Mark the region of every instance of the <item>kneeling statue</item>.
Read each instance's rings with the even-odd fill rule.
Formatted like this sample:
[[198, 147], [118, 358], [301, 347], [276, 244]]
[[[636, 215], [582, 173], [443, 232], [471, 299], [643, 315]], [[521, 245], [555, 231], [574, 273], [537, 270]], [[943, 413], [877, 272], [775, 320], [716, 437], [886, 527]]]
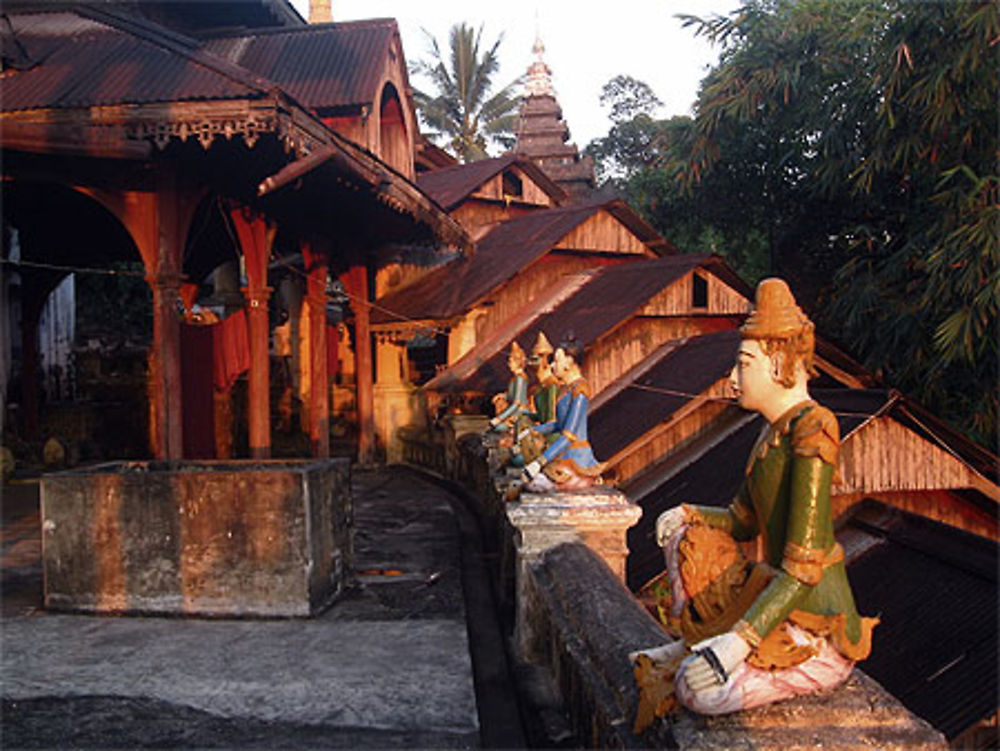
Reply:
[[[839, 428], [834, 414], [811, 399], [805, 384], [814, 371], [814, 327], [796, 303], [784, 280], [764, 279], [757, 288], [755, 309], [741, 329], [741, 344], [730, 379], [741, 407], [761, 413], [768, 421], [750, 456], [743, 485], [728, 508], [683, 505], [666, 511], [657, 519], [656, 534], [667, 564], [658, 608], [665, 626], [679, 640], [631, 655], [642, 696], [636, 731], [679, 703], [700, 714], [723, 714], [837, 686], [847, 679], [855, 662], [869, 655], [872, 630], [879, 620], [859, 617], [846, 574], [843, 549], [834, 539], [830, 494], [839, 448]], [[762, 536], [765, 560], [758, 563], [747, 561], [737, 543], [754, 539]]]

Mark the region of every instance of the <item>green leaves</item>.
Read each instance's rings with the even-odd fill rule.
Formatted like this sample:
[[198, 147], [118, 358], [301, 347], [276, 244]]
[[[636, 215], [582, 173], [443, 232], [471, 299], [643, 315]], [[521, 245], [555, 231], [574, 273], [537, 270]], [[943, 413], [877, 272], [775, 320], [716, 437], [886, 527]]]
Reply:
[[[818, 319], [824, 332], [895, 385], [915, 396], [983, 442], [996, 441], [997, 323], [1000, 290], [1000, 215], [997, 93], [1000, 89], [1000, 4], [973, 0], [916, 2], [904, 0], [747, 0], [729, 17], [681, 17], [684, 25], [721, 46], [720, 64], [703, 80], [693, 122], [661, 138], [651, 159], [620, 129], [609, 134], [622, 154], [638, 155], [626, 180], [626, 193], [638, 201], [652, 223], [681, 248], [696, 247], [707, 237], [744, 273], [762, 258], [759, 250], [747, 255], [751, 240], [764, 243], [767, 272], [787, 277]], [[608, 155], [608, 138], [596, 144]]]
[[483, 26], [477, 30], [463, 22], [453, 25], [449, 34], [449, 52], [447, 64], [436, 39], [425, 30], [429, 43], [428, 58], [414, 63], [410, 72], [428, 77], [436, 91], [436, 95], [414, 90], [414, 98], [419, 114], [432, 130], [432, 136], [446, 139], [457, 156], [464, 162], [486, 158], [488, 142], [493, 141], [503, 142], [504, 138], [513, 135], [516, 111], [519, 104], [515, 89], [519, 81], [514, 81], [498, 92], [492, 93], [493, 78], [499, 69], [498, 49], [502, 39], [502, 33], [489, 49], [481, 51]]

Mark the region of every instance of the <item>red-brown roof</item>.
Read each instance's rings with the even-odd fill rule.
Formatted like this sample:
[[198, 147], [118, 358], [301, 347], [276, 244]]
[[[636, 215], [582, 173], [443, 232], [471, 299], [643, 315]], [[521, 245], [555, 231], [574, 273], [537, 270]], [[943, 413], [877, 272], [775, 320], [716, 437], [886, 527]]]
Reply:
[[275, 83], [306, 107], [319, 110], [368, 105], [377, 100], [391, 40], [399, 35], [395, 19], [374, 19], [354, 22], [312, 25], [292, 28], [279, 28], [238, 34], [214, 36], [204, 41], [204, 48], [233, 64], [238, 65]]
[[857, 541], [864, 552], [848, 559], [848, 572], [859, 613], [880, 616], [881, 624], [874, 630], [872, 655], [860, 664], [861, 669], [880, 683], [913, 712], [927, 720], [951, 740], [997, 711], [998, 671], [998, 543], [870, 500], [855, 510], [837, 536], [847, 550]]
[[195, 41], [138, 17], [94, 7], [75, 7], [72, 11], [17, 13], [8, 15], [10, 25], [3, 37], [6, 50], [18, 44], [23, 49], [28, 64], [0, 79], [0, 106], [4, 111], [67, 108], [209, 99], [216, 100], [258, 98], [266, 96], [270, 87], [268, 82], [199, 49]]
[[[463, 257], [431, 272], [407, 287], [392, 292], [380, 299], [372, 315], [373, 324], [412, 320], [441, 320], [464, 314], [482, 299], [546, 253], [573, 229], [604, 208], [620, 218], [632, 215], [636, 221], [642, 222], [618, 200], [607, 203], [549, 209], [518, 216], [499, 225], [479, 241], [472, 257]], [[639, 237], [650, 246], [661, 251], [673, 250], [652, 230], [633, 223], [634, 227], [644, 233]]]
[[423, 173], [418, 178], [418, 185], [447, 211], [453, 209], [489, 180], [510, 166], [517, 166], [536, 182], [557, 204], [563, 202], [567, 197], [566, 192], [532, 161], [513, 154], [444, 168]]
[[[528, 352], [533, 346], [539, 331], [543, 331], [554, 345], [570, 331], [585, 348], [626, 320], [658, 293], [698, 266], [713, 267], [718, 260], [710, 256], [671, 256], [665, 258], [644, 260], [611, 266], [592, 272], [593, 278], [549, 313], [539, 317], [518, 332], [514, 338]], [[502, 389], [508, 377], [505, 352], [500, 350], [487, 359], [471, 374], [463, 378], [449, 379], [447, 370], [435, 379], [434, 387], [441, 390], [491, 393]]]

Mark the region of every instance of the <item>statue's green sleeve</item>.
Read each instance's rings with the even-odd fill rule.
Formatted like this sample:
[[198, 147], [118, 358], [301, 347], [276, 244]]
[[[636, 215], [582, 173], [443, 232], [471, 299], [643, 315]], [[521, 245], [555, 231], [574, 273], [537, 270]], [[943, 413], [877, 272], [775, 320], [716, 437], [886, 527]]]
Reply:
[[793, 458], [790, 481], [790, 501], [784, 554], [779, 572], [751, 606], [742, 619], [762, 638], [785, 619], [806, 597], [821, 580], [826, 553], [832, 544], [832, 524], [830, 502], [830, 487], [835, 467], [818, 456], [806, 457], [798, 455]]

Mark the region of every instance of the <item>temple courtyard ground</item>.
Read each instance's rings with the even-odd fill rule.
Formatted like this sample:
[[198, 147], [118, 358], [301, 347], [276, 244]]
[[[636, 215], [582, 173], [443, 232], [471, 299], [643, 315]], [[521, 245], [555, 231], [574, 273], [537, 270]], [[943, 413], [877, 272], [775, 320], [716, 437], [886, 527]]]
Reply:
[[2, 653], [2, 718], [0, 744], [2, 748], [514, 748], [526, 746], [516, 694], [505, 654], [478, 527], [459, 497], [427, 478], [402, 468], [353, 472], [357, 586], [320, 616], [311, 619], [255, 620], [96, 616], [50, 613], [43, 609], [37, 481], [23, 480], [2, 488]]

